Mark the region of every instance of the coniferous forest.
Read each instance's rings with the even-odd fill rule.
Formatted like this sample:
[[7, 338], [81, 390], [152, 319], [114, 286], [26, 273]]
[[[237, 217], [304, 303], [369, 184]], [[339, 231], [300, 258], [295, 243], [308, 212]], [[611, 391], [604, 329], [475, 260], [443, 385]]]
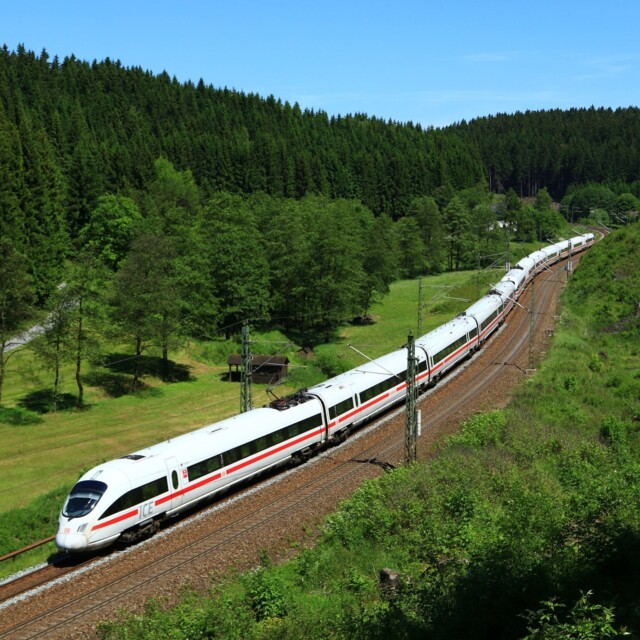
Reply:
[[[490, 265], [505, 248], [505, 232], [497, 220], [506, 221], [514, 241], [541, 241], [554, 236], [565, 220], [625, 221], [640, 210], [640, 109], [581, 109], [490, 116], [440, 129], [377, 119], [359, 114], [332, 117], [278, 100], [158, 75], [108, 59], [91, 63], [68, 56], [64, 60], [5, 45], [0, 52], [0, 292], [6, 312], [0, 324], [0, 346], [24, 327], [38, 309], [65, 309], [63, 297], [87, 300], [81, 311], [88, 314], [99, 292], [108, 291], [113, 322], [140, 353], [151, 340], [166, 352], [179, 338], [235, 332], [243, 320], [276, 324], [318, 340], [326, 339], [341, 321], [364, 314], [395, 278]], [[4, 368], [4, 355], [0, 359], [0, 395]]]

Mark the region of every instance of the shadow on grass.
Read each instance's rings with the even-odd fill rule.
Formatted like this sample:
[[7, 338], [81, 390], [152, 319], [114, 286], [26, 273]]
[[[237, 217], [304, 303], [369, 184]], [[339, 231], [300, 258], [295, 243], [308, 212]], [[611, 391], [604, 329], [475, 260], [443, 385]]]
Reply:
[[[132, 380], [131, 376], [127, 375], [108, 372], [102, 372], [94, 371], [87, 374], [84, 379], [88, 385], [102, 389], [109, 397], [116, 398], [130, 394], [132, 390]], [[138, 381], [138, 389], [143, 391], [146, 387], [143, 381]]]
[[8, 408], [0, 407], [0, 423], [4, 423], [13, 426], [20, 426], [37, 424], [43, 421], [41, 417], [36, 413], [21, 407], [15, 408]]
[[130, 354], [116, 353], [112, 353], [107, 355], [102, 364], [105, 367], [117, 374], [125, 374], [129, 376], [133, 376], [136, 370], [136, 363], [139, 367], [139, 375], [143, 376], [147, 375], [160, 378], [169, 383], [190, 381], [194, 379], [191, 375], [189, 366], [177, 363], [171, 360], [167, 361], [167, 370], [165, 375], [163, 375], [163, 361], [161, 357], [147, 356], [143, 355], [138, 359]]
[[59, 394], [55, 398], [54, 393], [51, 389], [40, 389], [30, 393], [20, 400], [18, 404], [20, 408], [39, 414], [44, 414], [52, 412], [65, 410], [76, 407], [77, 399], [75, 395], [68, 393]]
[[151, 397], [161, 397], [163, 393], [162, 389], [145, 384], [143, 380], [138, 380], [136, 386], [135, 391], [132, 387], [133, 380], [131, 376], [111, 373], [97, 372], [93, 372], [84, 377], [88, 385], [101, 388], [108, 395], [113, 398], [116, 398], [127, 395], [133, 395]]

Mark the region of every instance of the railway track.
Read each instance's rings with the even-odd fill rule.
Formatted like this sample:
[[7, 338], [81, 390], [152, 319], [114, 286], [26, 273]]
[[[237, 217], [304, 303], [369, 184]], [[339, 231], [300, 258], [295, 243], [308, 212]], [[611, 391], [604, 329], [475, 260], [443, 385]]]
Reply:
[[66, 556], [58, 559], [56, 561], [46, 565], [40, 566], [28, 572], [24, 572], [0, 585], [0, 608], [5, 603], [60, 578], [90, 563], [94, 558], [74, 558]]
[[[165, 597], [170, 601], [184, 585], [207, 587], [211, 576], [218, 577], [228, 569], [254, 567], [262, 550], [285, 556], [292, 553], [292, 546], [310, 538], [304, 532], [312, 529], [364, 480], [380, 474], [384, 466], [400, 464], [404, 453], [404, 409], [399, 408], [348, 440], [344, 445], [329, 450], [311, 462], [242, 491], [141, 545], [91, 561], [87, 565], [56, 576], [38, 588], [5, 598], [5, 586], [0, 588], [0, 638], [94, 638], [97, 620], [110, 618], [118, 608], [139, 609], [151, 595]], [[532, 340], [528, 293], [519, 300], [522, 307], [514, 308], [505, 325], [469, 362], [419, 399], [424, 421], [423, 435], [418, 442], [419, 458], [427, 457], [439, 435], [448, 431], [460, 418], [483, 408], [483, 397], [506, 377], [517, 378], [522, 376]], [[551, 317], [547, 310], [553, 305], [560, 285], [561, 263], [553, 273], [544, 272], [537, 277], [534, 315]], [[538, 322], [536, 329], [542, 333], [550, 322]]]

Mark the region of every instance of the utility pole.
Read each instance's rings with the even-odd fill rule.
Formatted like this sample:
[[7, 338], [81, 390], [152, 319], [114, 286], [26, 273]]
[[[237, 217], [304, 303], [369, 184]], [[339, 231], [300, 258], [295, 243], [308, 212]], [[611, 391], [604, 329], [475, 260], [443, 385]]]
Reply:
[[242, 329], [242, 351], [241, 374], [241, 402], [240, 411], [245, 412], [251, 410], [252, 406], [252, 370], [251, 372], [252, 356], [250, 350], [249, 325], [248, 321], [245, 321]]
[[408, 351], [407, 372], [407, 381], [405, 419], [405, 463], [408, 465], [417, 461], [417, 434], [418, 430], [417, 405], [416, 363], [415, 352], [415, 344], [413, 335], [409, 334], [407, 347]]
[[569, 241], [569, 253], [568, 260], [565, 266], [565, 270], [567, 275], [567, 282], [568, 280], [570, 275], [571, 275], [573, 268], [573, 259], [572, 261], [573, 253], [573, 247], [571, 243], [571, 241]]
[[417, 323], [418, 331], [418, 335], [421, 336], [422, 334], [422, 278], [421, 276], [419, 279], [418, 303], [418, 325]]
[[510, 269], [510, 229], [508, 225], [507, 227], [506, 240], [506, 259], [505, 272], [508, 272]]

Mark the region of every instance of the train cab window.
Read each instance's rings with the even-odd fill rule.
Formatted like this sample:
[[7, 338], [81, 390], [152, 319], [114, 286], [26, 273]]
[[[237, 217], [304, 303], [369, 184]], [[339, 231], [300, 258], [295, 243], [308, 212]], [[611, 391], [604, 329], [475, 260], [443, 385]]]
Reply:
[[88, 515], [95, 507], [106, 490], [108, 486], [103, 482], [92, 480], [78, 482], [72, 490], [63, 508], [63, 515], [68, 518], [78, 518]]

